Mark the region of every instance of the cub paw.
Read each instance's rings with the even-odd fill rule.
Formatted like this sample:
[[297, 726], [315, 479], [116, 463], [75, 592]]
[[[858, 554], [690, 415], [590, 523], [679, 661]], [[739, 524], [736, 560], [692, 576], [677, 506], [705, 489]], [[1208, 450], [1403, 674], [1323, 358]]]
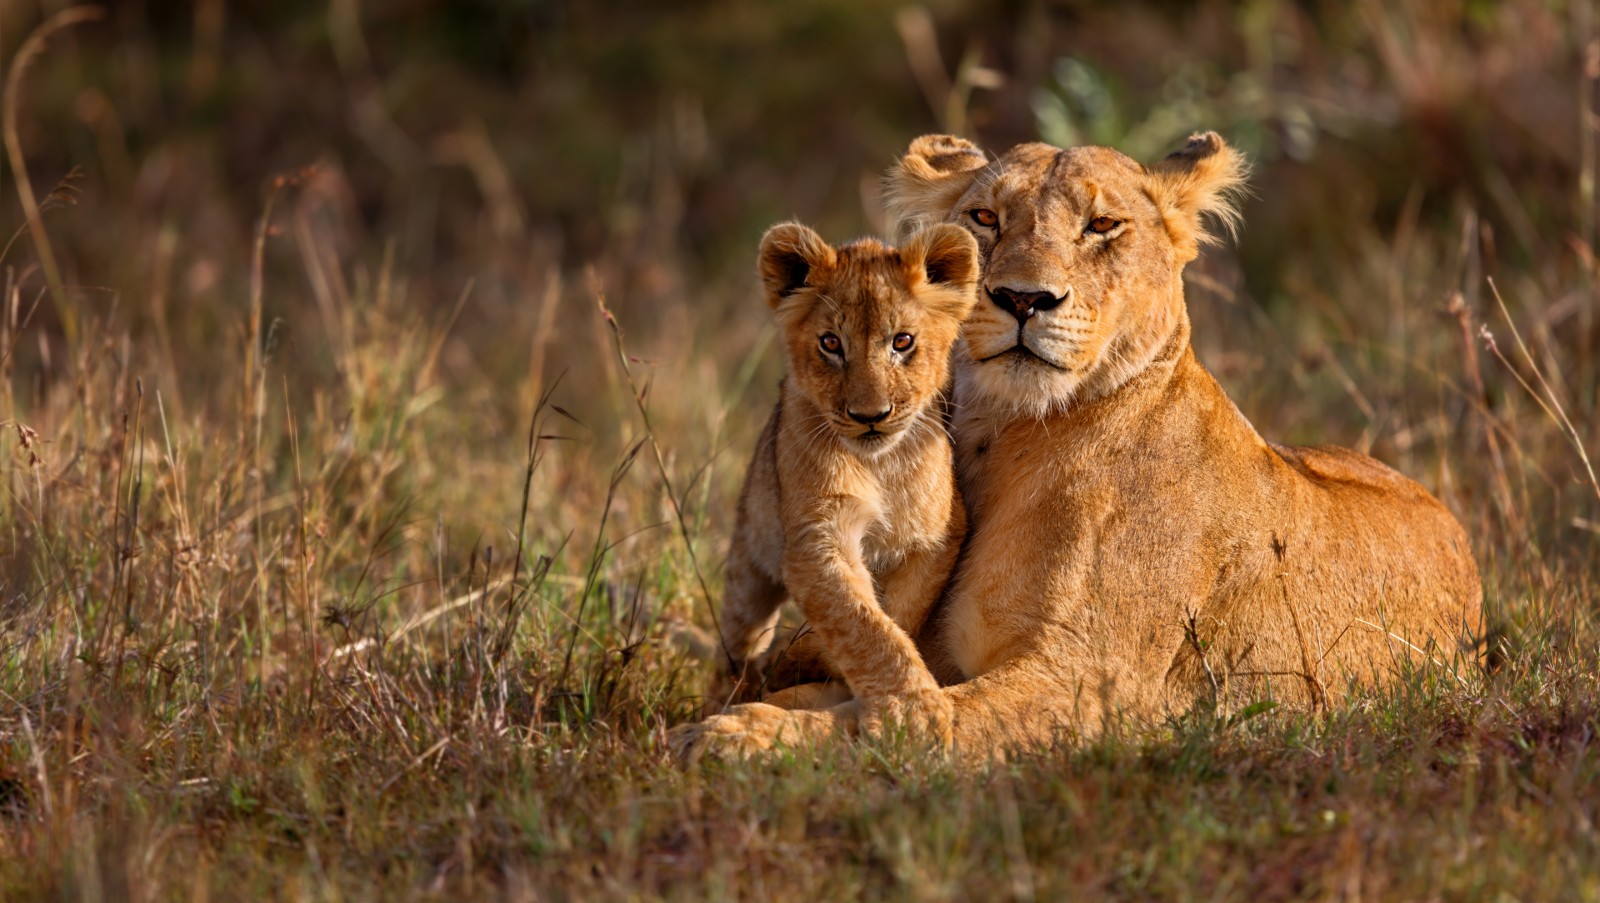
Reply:
[[913, 743], [933, 745], [946, 752], [953, 747], [953, 706], [943, 692], [937, 689], [926, 689], [861, 701], [860, 734], [878, 740], [902, 737]]

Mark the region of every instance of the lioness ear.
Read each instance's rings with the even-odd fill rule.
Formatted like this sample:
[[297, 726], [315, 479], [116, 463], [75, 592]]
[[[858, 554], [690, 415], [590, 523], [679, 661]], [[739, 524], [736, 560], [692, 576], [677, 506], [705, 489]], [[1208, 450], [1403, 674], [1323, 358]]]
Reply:
[[902, 246], [899, 256], [908, 270], [913, 290], [922, 289], [920, 295], [931, 309], [960, 321], [965, 319], [975, 302], [979, 268], [977, 242], [967, 230], [952, 224], [940, 224], [917, 233]]
[[1206, 231], [1201, 221], [1202, 215], [1211, 214], [1230, 236], [1236, 234], [1241, 219], [1237, 206], [1238, 196], [1244, 192], [1249, 166], [1243, 155], [1227, 145], [1216, 132], [1193, 134], [1181, 149], [1146, 169], [1148, 194], [1162, 212], [1166, 227], [1184, 263], [1198, 256], [1199, 245], [1216, 241], [1216, 236]]
[[985, 154], [970, 141], [950, 135], [926, 135], [913, 140], [906, 153], [886, 175], [885, 195], [892, 235], [921, 219], [942, 221], [988, 163]]
[[791, 222], [777, 225], [769, 229], [762, 239], [759, 252], [759, 268], [769, 306], [776, 310], [792, 295], [806, 284], [814, 272], [832, 267], [836, 260], [835, 251], [813, 230], [801, 224]]

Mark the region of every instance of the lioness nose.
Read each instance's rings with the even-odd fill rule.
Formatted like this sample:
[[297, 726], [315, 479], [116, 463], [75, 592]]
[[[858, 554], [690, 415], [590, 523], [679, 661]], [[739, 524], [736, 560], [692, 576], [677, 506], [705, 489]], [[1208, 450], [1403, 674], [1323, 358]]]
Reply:
[[892, 411], [892, 406], [875, 413], [865, 413], [854, 411], [848, 411], [850, 418], [855, 421], [862, 424], [867, 425], [879, 423], [889, 416]]
[[1022, 292], [1003, 287], [987, 290], [992, 302], [1015, 317], [1021, 324], [1039, 312], [1051, 310], [1064, 302], [1071, 292], [1058, 296], [1045, 291]]

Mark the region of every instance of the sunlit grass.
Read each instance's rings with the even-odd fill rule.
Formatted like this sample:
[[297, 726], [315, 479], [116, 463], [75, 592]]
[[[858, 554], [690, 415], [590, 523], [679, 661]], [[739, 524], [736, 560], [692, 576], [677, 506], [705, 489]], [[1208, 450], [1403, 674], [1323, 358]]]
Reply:
[[[695, 281], [696, 266], [617, 245], [565, 268], [548, 235], [518, 226], [514, 197], [489, 197], [495, 224], [463, 260], [408, 260], [385, 223], [368, 233], [348, 209], [353, 176], [327, 165], [269, 180], [272, 200], [242, 211], [198, 202], [189, 219], [154, 208], [58, 207], [39, 221], [64, 262], [100, 217], [119, 226], [116, 273], [75, 272], [57, 309], [30, 238], [12, 247], [0, 278], [0, 898], [215, 898], [837, 899], [1600, 898], [1596, 733], [1600, 728], [1600, 511], [1580, 453], [1600, 450], [1592, 271], [1557, 233], [1498, 260], [1475, 210], [1392, 228], [1339, 219], [1349, 257], [1290, 256], [1280, 263], [1287, 304], [1251, 300], [1229, 250], [1214, 249], [1189, 274], [1197, 350], [1269, 438], [1347, 444], [1373, 453], [1434, 489], [1468, 527], [1484, 577], [1494, 671], [1427, 669], [1329, 712], [1197, 710], [1166, 725], [1115, 724], [1097, 741], [1045, 750], [995, 769], [963, 770], [896, 745], [786, 750], [762, 763], [675, 768], [663, 746], [667, 728], [699, 714], [734, 493], [773, 392], [777, 364], [751, 278]], [[258, 241], [217, 253], [208, 222]]]

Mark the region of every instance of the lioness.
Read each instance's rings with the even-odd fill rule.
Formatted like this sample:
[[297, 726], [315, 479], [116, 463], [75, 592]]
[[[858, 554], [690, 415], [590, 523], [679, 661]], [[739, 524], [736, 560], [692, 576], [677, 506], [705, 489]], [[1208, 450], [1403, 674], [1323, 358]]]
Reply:
[[[1481, 587], [1466, 535], [1450, 513], [1417, 484], [1363, 454], [1334, 447], [1289, 448], [1262, 440], [1192, 353], [1181, 272], [1207, 240], [1203, 215], [1236, 221], [1231, 195], [1242, 185], [1245, 162], [1214, 133], [1204, 133], [1149, 168], [1107, 148], [1021, 144], [991, 163], [973, 144], [951, 136], [919, 137], [889, 175], [891, 208], [903, 220], [957, 223], [977, 237], [984, 258], [983, 299], [965, 323], [957, 360], [955, 433], [959, 479], [973, 527], [924, 654], [949, 687], [958, 749], [969, 756], [1046, 743], [1062, 734], [1093, 734], [1114, 710], [1151, 720], [1210, 699], [1224, 706], [1265, 696], [1310, 709], [1338, 700], [1352, 684], [1383, 684], [1409, 663], [1450, 668], [1460, 659], [1461, 639], [1481, 632]], [[850, 729], [853, 708], [791, 714], [755, 703], [723, 716], [729, 752]]]
[[[806, 226], [790, 223], [771, 228], [760, 245], [759, 267], [767, 302], [781, 328], [787, 366], [777, 403], [758, 442], [742, 491], [727, 567], [727, 588], [721, 623], [724, 644], [739, 679], [760, 688], [759, 658], [771, 643], [781, 602], [792, 596], [812, 630], [783, 651], [788, 658], [824, 662], [868, 708], [868, 718], [904, 714], [903, 700], [924, 698], [915, 727], [949, 743], [950, 710], [912, 640], [947, 581], [966, 530], [965, 512], [955, 485], [951, 444], [938, 402], [949, 383], [950, 350], [977, 298], [977, 242], [960, 226], [935, 225], [897, 249], [866, 238], [833, 248]], [[768, 701], [803, 708], [820, 699], [815, 685], [789, 689]]]

